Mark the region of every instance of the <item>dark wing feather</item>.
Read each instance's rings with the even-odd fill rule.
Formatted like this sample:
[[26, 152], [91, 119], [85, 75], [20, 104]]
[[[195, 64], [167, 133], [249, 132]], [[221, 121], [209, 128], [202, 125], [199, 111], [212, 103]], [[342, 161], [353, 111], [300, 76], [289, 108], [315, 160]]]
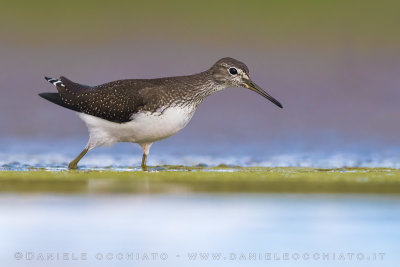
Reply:
[[146, 82], [139, 80], [121, 80], [93, 87], [76, 83], [75, 83], [64, 77], [60, 78], [64, 86], [57, 85], [57, 89], [64, 105], [60, 105], [70, 109], [87, 114], [102, 118], [109, 121], [121, 123], [130, 121], [132, 114], [136, 113], [144, 104], [140, 91], [146, 87]]
[[77, 83], [74, 82], [63, 76], [61, 76], [60, 79], [61, 80], [64, 87], [68, 87], [69, 90], [73, 92], [77, 93], [92, 89], [93, 87], [90, 86]]
[[[69, 106], [63, 102], [61, 97], [59, 93], [40, 93], [39, 96], [53, 103], [61, 106], [66, 108], [73, 109], [73, 107]], [[74, 110], [77, 111], [79, 110]]]

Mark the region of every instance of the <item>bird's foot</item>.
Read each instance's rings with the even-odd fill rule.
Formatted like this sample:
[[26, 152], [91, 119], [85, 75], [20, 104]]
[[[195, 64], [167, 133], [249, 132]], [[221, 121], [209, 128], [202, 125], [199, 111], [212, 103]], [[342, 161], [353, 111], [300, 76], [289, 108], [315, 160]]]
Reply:
[[72, 161], [72, 162], [69, 163], [68, 168], [70, 170], [74, 170], [78, 169], [77, 162]]
[[148, 166], [146, 165], [141, 165], [142, 171], [148, 171]]
[[78, 166], [77, 165], [82, 158], [89, 150], [89, 148], [85, 147], [85, 149], [73, 160], [69, 163], [68, 168], [70, 170], [74, 170], [78, 169]]

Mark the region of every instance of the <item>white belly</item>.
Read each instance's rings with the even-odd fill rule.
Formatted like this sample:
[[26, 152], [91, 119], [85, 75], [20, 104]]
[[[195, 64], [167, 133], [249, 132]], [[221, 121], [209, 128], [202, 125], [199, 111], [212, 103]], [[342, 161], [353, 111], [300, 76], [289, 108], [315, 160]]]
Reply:
[[118, 142], [151, 143], [168, 137], [176, 133], [187, 125], [194, 113], [195, 108], [191, 107], [182, 108], [180, 107], [172, 107], [165, 110], [161, 113], [157, 112], [152, 114], [148, 112], [134, 114], [131, 121], [124, 123], [118, 123], [112, 122], [93, 116], [82, 113], [78, 113], [80, 117], [86, 124], [88, 128], [90, 136], [89, 145], [91, 148], [104, 145], [111, 145]]

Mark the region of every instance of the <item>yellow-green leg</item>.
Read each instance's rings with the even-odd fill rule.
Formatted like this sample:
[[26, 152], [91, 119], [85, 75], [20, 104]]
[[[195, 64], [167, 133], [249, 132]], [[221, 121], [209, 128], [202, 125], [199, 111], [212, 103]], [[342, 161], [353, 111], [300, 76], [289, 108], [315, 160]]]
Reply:
[[73, 169], [77, 169], [77, 165], [79, 162], [85, 155], [89, 150], [88, 148], [85, 148], [76, 158], [69, 163], [68, 168], [68, 169], [72, 170]]
[[143, 171], [146, 171], [147, 169], [146, 162], [147, 158], [147, 154], [143, 153], [141, 166]]
[[141, 166], [143, 171], [146, 171], [147, 169], [146, 160], [147, 162], [147, 157], [149, 153], [149, 150], [152, 144], [153, 143], [145, 143], [143, 144], [138, 144], [142, 147], [143, 153]]

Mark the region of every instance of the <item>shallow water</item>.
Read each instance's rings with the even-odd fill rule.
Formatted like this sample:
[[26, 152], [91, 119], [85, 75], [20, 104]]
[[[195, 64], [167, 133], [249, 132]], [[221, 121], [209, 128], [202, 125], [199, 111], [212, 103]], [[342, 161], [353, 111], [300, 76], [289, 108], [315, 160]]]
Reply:
[[[19, 144], [13, 142], [0, 148], [0, 170], [24, 171], [45, 169], [52, 172], [29, 172], [29, 177], [3, 179], [0, 197], [0, 261], [6, 266], [183, 266], [266, 266], [396, 266], [400, 259], [400, 196], [395, 192], [384, 195], [385, 190], [366, 190], [367, 186], [377, 187], [363, 170], [357, 170], [351, 184], [340, 185], [335, 189], [324, 190], [326, 184], [288, 175], [288, 170], [279, 170], [279, 181], [251, 181], [211, 180], [182, 178], [178, 181], [158, 183], [149, 178], [134, 180], [145, 173], [121, 173], [133, 177], [117, 178], [67, 178], [75, 172], [53, 172], [65, 170], [69, 161], [74, 157], [79, 146], [74, 143], [58, 144], [49, 143]], [[174, 148], [160, 146], [160, 150], [154, 149], [148, 163], [154, 166], [154, 171], [185, 169], [189, 166], [198, 166], [197, 170], [236, 171], [240, 166], [341, 168], [346, 167], [377, 167], [400, 168], [400, 157], [396, 150], [389, 152], [305, 152], [301, 150], [274, 150], [266, 152], [256, 147], [239, 147], [222, 150], [181, 150], [177, 154]], [[123, 146], [95, 150], [85, 157], [80, 166], [84, 170], [138, 171], [141, 157], [140, 150], [129, 151]], [[390, 179], [397, 170], [378, 170], [393, 183], [383, 182], [381, 186], [398, 186], [395, 179]], [[50, 176], [41, 181], [31, 175], [55, 174], [59, 179]], [[75, 173], [83, 176], [108, 173], [95, 171]], [[270, 192], [312, 192], [313, 194], [282, 193], [276, 194]], [[314, 194], [327, 191], [343, 194]], [[348, 174], [354, 172], [350, 169], [343, 169]], [[216, 170], [211, 167], [225, 164]], [[169, 167], [164, 164], [185, 166]], [[323, 174], [332, 172], [323, 170]], [[342, 173], [340, 169], [333, 172]]]
[[[383, 157], [376, 155], [340, 154], [327, 155], [321, 154], [308, 154], [304, 153], [298, 154], [295, 153], [291, 154], [281, 154], [269, 156], [265, 156], [263, 160], [256, 158], [260, 155], [254, 157], [248, 156], [240, 157], [242, 156], [223, 155], [217, 156], [190, 155], [178, 156], [169, 154], [159, 155], [151, 155], [148, 164], [152, 166], [173, 165], [213, 167], [221, 165], [231, 166], [252, 167], [300, 167], [323, 168], [361, 167], [376, 168], [400, 168], [400, 156], [394, 155]], [[21, 171], [28, 170], [32, 168], [43, 168], [49, 170], [66, 170], [69, 162], [74, 158], [74, 155], [69, 155], [50, 153], [43, 153], [10, 154], [0, 153], [0, 170], [10, 170]], [[79, 165], [79, 168], [83, 170], [92, 169], [104, 170], [105, 169], [118, 171], [121, 170], [141, 170], [140, 165], [141, 155], [137, 153], [136, 154], [96, 153], [96, 154], [85, 157]]]
[[[6, 266], [70, 266], [160, 266], [219, 266], [224, 265], [247, 266], [251, 265], [264, 266], [395, 266], [400, 260], [399, 252], [400, 228], [400, 198], [396, 196], [362, 195], [341, 195], [329, 194], [321, 195], [299, 194], [227, 194], [109, 195], [74, 196], [0, 194], [0, 250], [0, 261]], [[192, 253], [211, 253], [206, 261], [206, 254], [198, 255]]]
[[[400, 148], [380, 150], [373, 147], [369, 149], [328, 149], [312, 150], [304, 148], [290, 148], [284, 144], [280, 146], [272, 147], [266, 145], [242, 144], [236, 144], [232, 142], [215, 147], [207, 144], [178, 145], [160, 142], [154, 145], [148, 158], [148, 164], [154, 166], [175, 165], [211, 167], [220, 165], [250, 167], [302, 167], [325, 168], [361, 167], [376, 168], [380, 167], [387, 168], [400, 168]], [[80, 151], [84, 145], [83, 140], [55, 141], [10, 140], [7, 142], [3, 140], [0, 144], [0, 170], [28, 170], [32, 168], [42, 168], [50, 170], [65, 170], [70, 162]], [[131, 144], [119, 144], [109, 148], [97, 148], [87, 154], [79, 164], [80, 169], [140, 170], [141, 156], [141, 151], [138, 147]]]

